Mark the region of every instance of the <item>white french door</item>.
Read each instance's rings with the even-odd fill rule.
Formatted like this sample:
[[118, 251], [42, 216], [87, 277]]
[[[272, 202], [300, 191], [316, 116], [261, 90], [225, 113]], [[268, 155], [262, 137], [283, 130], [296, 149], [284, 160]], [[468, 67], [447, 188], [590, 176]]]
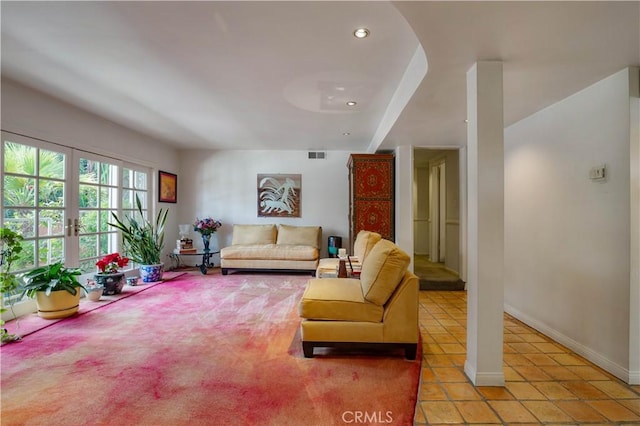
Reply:
[[[120, 239], [116, 229], [109, 225], [113, 220], [113, 213], [119, 217], [136, 215], [135, 195], [141, 199], [143, 210], [146, 214], [148, 202], [148, 172], [145, 168], [109, 158], [84, 152], [74, 151], [74, 167], [78, 171], [74, 174], [78, 181], [77, 190], [72, 193], [71, 214], [68, 220], [69, 234], [73, 235], [69, 252], [69, 260], [86, 272], [94, 271], [96, 261], [103, 256], [120, 250]], [[128, 268], [133, 268], [131, 263]]]
[[2, 133], [2, 226], [9, 228], [23, 236], [23, 250], [18, 261], [14, 263], [14, 272], [20, 272], [67, 258], [68, 242], [65, 225], [69, 216], [70, 172], [70, 160], [72, 152], [70, 149], [14, 135]]
[[120, 250], [118, 233], [109, 224], [112, 220], [112, 213], [121, 217], [135, 213], [135, 195], [139, 197], [146, 212], [149, 201], [149, 169], [122, 161], [2, 131], [2, 197], [1, 214], [2, 226], [12, 229], [24, 237], [23, 251], [12, 272], [21, 272], [62, 260], [69, 267], [79, 267], [86, 273], [95, 273], [95, 262], [103, 256]]

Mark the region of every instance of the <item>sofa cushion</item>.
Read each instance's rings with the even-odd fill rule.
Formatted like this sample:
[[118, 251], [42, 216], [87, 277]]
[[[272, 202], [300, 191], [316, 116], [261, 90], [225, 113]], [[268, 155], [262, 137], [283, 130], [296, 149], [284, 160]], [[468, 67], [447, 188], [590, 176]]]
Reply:
[[410, 262], [410, 257], [392, 242], [382, 238], [373, 248], [367, 256], [362, 264], [362, 269], [360, 278], [365, 299], [378, 305], [384, 305], [397, 287], [406, 271]]
[[258, 259], [271, 260], [296, 260], [305, 261], [318, 259], [319, 255], [319, 250], [313, 246], [305, 245], [287, 245], [265, 244], [252, 244], [248, 245], [234, 245], [223, 248], [220, 253], [221, 259], [239, 259], [254, 260]]
[[269, 224], [265, 225], [233, 225], [232, 245], [268, 244], [274, 244], [276, 240], [277, 227], [273, 224]]
[[317, 320], [351, 321], [382, 322], [383, 307], [366, 301], [363, 296], [360, 281], [356, 279], [323, 278], [325, 279], [310, 279], [299, 305], [299, 313], [302, 318]]
[[381, 240], [381, 234], [370, 231], [361, 230], [357, 235], [354, 244], [354, 250], [353, 255], [357, 257], [361, 263], [366, 257], [375, 245], [377, 242]]
[[278, 228], [277, 239], [276, 244], [281, 245], [306, 245], [318, 248], [320, 232], [321, 232], [321, 228], [317, 226], [294, 226], [281, 224]]

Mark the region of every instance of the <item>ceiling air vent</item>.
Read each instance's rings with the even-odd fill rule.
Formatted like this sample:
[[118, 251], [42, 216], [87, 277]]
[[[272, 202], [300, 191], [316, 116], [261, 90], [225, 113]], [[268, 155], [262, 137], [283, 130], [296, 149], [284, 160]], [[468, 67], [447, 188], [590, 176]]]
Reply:
[[311, 159], [325, 159], [326, 157], [326, 152], [322, 151], [309, 151], [308, 154], [308, 158]]

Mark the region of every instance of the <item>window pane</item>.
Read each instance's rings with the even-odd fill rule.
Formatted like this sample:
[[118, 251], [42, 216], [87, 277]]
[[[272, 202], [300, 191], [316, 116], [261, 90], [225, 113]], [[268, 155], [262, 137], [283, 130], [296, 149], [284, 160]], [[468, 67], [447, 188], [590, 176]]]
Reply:
[[35, 180], [32, 178], [25, 178], [5, 175], [4, 182], [4, 189], [3, 200], [4, 206], [35, 207]]
[[35, 237], [35, 210], [29, 209], [6, 209], [4, 212], [4, 224], [10, 229], [26, 238], [31, 238]]
[[40, 211], [39, 218], [39, 226], [38, 230], [39, 236], [64, 236], [63, 211], [61, 210], [44, 210], [44, 209]]
[[[136, 191], [136, 194], [140, 200], [142, 204], [143, 208], [143, 210], [146, 210], [147, 202], [147, 192], [145, 191]], [[133, 208], [136, 209], [137, 209], [137, 205], [135, 203], [135, 198]]]
[[98, 208], [98, 187], [90, 185], [79, 185], [79, 208]]
[[99, 232], [116, 232], [114, 228], [109, 225], [109, 223], [113, 223], [114, 221], [113, 217], [111, 213], [116, 213], [115, 209], [110, 211], [101, 211], [99, 218]]
[[80, 182], [89, 183], [98, 183], [98, 178], [97, 169], [98, 163], [90, 160], [84, 159], [79, 159], [79, 178]]
[[33, 240], [22, 241], [22, 247], [23, 249], [19, 256], [18, 260], [12, 264], [12, 268], [14, 272], [29, 270], [35, 268], [35, 244]]
[[60, 179], [65, 179], [65, 173], [64, 166], [65, 160], [65, 156], [64, 154], [41, 149], [39, 156], [40, 161], [39, 164], [39, 176], [44, 177]]
[[99, 239], [100, 245], [100, 252], [107, 254], [116, 252], [117, 234], [113, 233], [114, 234], [101, 234]]
[[122, 206], [124, 210], [125, 209], [133, 209], [135, 205], [133, 191], [131, 190], [123, 190], [122, 198], [123, 202]]
[[99, 255], [98, 251], [97, 240], [97, 235], [86, 235], [84, 236], [80, 236], [79, 241], [80, 246], [80, 250], [79, 259], [85, 259], [91, 257], [95, 257]]
[[104, 185], [117, 185], [117, 171], [118, 167], [114, 165], [104, 163], [100, 163], [100, 183]]
[[85, 210], [80, 212], [80, 227], [82, 233], [94, 233], [98, 231], [98, 211], [89, 211]]
[[123, 179], [122, 184], [123, 188], [132, 188], [133, 186], [133, 172], [131, 169], [123, 168]]
[[117, 188], [107, 187], [100, 187], [100, 208], [114, 208], [118, 206], [117, 195], [118, 193]]
[[38, 257], [39, 261], [39, 265], [44, 265], [51, 264], [64, 259], [64, 243], [62, 238], [48, 238], [44, 239], [40, 239], [38, 244], [39, 250]]
[[5, 141], [4, 166], [5, 173], [17, 173], [35, 176], [36, 154], [36, 148], [8, 141]]
[[83, 273], [97, 272], [97, 268], [94, 264], [98, 261], [94, 258], [90, 259], [81, 260], [80, 263], [79, 268], [81, 269]]
[[64, 182], [41, 179], [39, 182], [39, 207], [64, 207]]
[[138, 189], [147, 189], [147, 174], [145, 173], [136, 171], [135, 174], [135, 181], [136, 183], [135, 188]]

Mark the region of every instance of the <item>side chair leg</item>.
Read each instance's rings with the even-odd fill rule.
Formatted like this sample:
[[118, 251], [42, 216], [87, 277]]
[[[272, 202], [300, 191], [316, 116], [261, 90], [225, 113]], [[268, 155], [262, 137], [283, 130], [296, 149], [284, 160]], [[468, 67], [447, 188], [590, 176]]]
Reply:
[[405, 358], [409, 360], [414, 360], [416, 359], [417, 349], [417, 344], [409, 344], [405, 345]]
[[313, 351], [314, 347], [312, 343], [308, 342], [302, 342], [304, 357], [307, 358], [313, 358]]

